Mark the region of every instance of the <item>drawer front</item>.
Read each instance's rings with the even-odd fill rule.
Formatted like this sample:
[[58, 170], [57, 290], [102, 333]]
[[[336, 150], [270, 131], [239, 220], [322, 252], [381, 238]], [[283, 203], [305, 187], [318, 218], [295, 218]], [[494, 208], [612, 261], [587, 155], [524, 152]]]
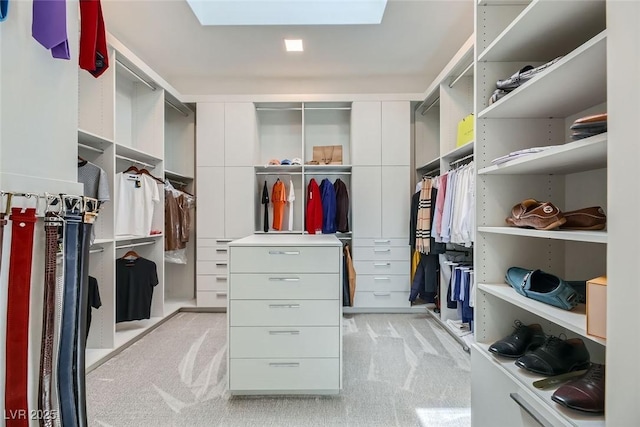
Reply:
[[229, 385], [231, 391], [239, 390], [338, 390], [340, 383], [339, 379], [340, 373], [339, 358], [328, 358], [326, 359], [230, 359], [229, 372]]
[[411, 292], [370, 291], [356, 291], [353, 307], [380, 308], [406, 308], [410, 307], [410, 303], [408, 299]]
[[352, 241], [353, 247], [400, 247], [409, 245], [408, 239], [381, 238], [377, 239], [367, 238], [354, 238]]
[[228, 247], [224, 246], [218, 247], [199, 247], [197, 250], [197, 259], [204, 261], [226, 261], [228, 258]]
[[242, 274], [230, 274], [230, 298], [236, 299], [339, 299], [341, 290], [340, 274]]
[[379, 261], [354, 261], [354, 267], [358, 276], [361, 275], [405, 275], [410, 274], [410, 261], [386, 261], [383, 260]]
[[230, 300], [230, 326], [339, 326], [341, 311], [339, 300]]
[[212, 261], [202, 261], [198, 260], [197, 263], [197, 275], [226, 275], [228, 271], [228, 261], [224, 260]]
[[197, 275], [197, 291], [228, 291], [228, 283], [226, 275]]
[[215, 308], [226, 307], [228, 302], [226, 290], [220, 290], [216, 291], [197, 291], [197, 307], [211, 307]]
[[405, 246], [403, 247], [354, 247], [352, 251], [352, 258], [354, 261], [363, 260], [380, 260], [403, 261], [411, 261], [411, 250], [409, 246]]
[[357, 277], [357, 291], [380, 291], [403, 292], [409, 291], [411, 287], [410, 275], [387, 275], [383, 274], [377, 275], [365, 275], [359, 274]]
[[236, 273], [324, 273], [339, 273], [341, 258], [341, 249], [337, 247], [288, 247], [230, 247], [230, 254], [231, 272]]
[[223, 238], [197, 238], [197, 248], [208, 247], [227, 247], [228, 245], [233, 239]]
[[250, 327], [230, 327], [229, 338], [230, 358], [307, 358], [311, 357], [320, 358], [328, 358], [339, 357], [339, 348], [340, 334], [339, 327]]

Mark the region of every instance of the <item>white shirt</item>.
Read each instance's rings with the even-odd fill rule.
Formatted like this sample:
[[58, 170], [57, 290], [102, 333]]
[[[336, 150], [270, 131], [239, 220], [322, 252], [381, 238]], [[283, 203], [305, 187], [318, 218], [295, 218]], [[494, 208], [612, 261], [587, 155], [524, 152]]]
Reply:
[[151, 231], [154, 210], [155, 206], [160, 200], [157, 182], [147, 175], [143, 174], [119, 173], [116, 182], [116, 226], [115, 235], [149, 236]]
[[293, 229], [293, 203], [295, 200], [295, 196], [293, 183], [291, 179], [290, 180], [289, 185], [289, 189], [287, 199], [288, 205], [289, 203], [288, 224], [288, 231], [292, 231]]

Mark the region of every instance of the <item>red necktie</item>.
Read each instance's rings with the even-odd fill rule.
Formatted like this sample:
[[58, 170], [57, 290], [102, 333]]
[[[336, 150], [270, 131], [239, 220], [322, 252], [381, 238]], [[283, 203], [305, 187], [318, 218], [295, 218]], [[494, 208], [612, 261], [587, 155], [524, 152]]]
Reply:
[[80, 68], [88, 71], [96, 78], [100, 76], [109, 66], [105, 28], [103, 18], [100, 0], [80, 0], [80, 8], [81, 22], [79, 62]]

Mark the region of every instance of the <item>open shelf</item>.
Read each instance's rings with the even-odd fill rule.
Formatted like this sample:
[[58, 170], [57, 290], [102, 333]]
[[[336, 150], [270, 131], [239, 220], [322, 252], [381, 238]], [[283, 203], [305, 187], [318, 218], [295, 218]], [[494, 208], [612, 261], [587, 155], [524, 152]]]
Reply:
[[441, 158], [449, 162], [462, 158], [472, 153], [474, 149], [474, 141], [471, 141], [461, 146], [460, 146], [441, 156]]
[[128, 241], [135, 242], [139, 240], [150, 239], [154, 239], [164, 237], [164, 234], [155, 234], [153, 235], [145, 236], [123, 235], [116, 236], [115, 241], [118, 242]]
[[105, 244], [110, 243], [114, 241], [114, 239], [95, 239], [93, 243], [93, 245]]
[[596, 243], [607, 243], [607, 231], [581, 231], [577, 230], [555, 231], [551, 231], [539, 230], [504, 226], [506, 227], [478, 227], [478, 232], [530, 237], [553, 239], [561, 240]]
[[158, 163], [162, 162], [162, 159], [137, 149], [116, 143], [116, 158], [126, 158], [123, 160], [130, 160], [135, 161], [149, 165], [154, 168]]
[[556, 63], [478, 114], [478, 118], [565, 118], [577, 112], [606, 101], [606, 29], [587, 42], [564, 57]]
[[350, 173], [352, 169], [352, 165], [304, 165], [303, 169], [304, 169], [305, 174], [321, 174], [325, 172], [339, 172]]
[[302, 165], [258, 165], [254, 167], [255, 171], [257, 172], [280, 173], [284, 174], [289, 173], [294, 173], [298, 174], [302, 172]]
[[531, 154], [508, 162], [483, 168], [478, 171], [478, 175], [489, 174], [567, 174], [603, 168], [607, 166], [607, 132], [591, 137], [557, 146], [543, 152]]
[[503, 62], [514, 61], [548, 61], [558, 56], [563, 55], [580, 45], [585, 38], [594, 36], [605, 28], [605, 2], [564, 1], [560, 2], [541, 0], [533, 0], [521, 13], [478, 57], [478, 61], [499, 61]]
[[595, 336], [588, 335], [586, 331], [586, 309], [584, 304], [580, 304], [571, 311], [561, 309], [523, 296], [519, 294], [507, 284], [478, 284], [478, 289], [519, 307], [531, 313], [549, 320], [590, 340], [606, 346], [606, 340]]
[[191, 181], [195, 178], [194, 177], [167, 170], [165, 170], [164, 173], [166, 178], [180, 180]]
[[112, 140], [105, 138], [93, 133], [80, 129], [78, 129], [78, 144], [93, 148], [97, 151], [104, 151], [108, 147], [114, 144]]
[[572, 425], [579, 427], [605, 427], [605, 419], [604, 415], [583, 413], [565, 408], [551, 400], [551, 397], [557, 388], [541, 389], [533, 387], [533, 382], [546, 377], [532, 373], [520, 368], [515, 364], [513, 359], [497, 357], [493, 356], [488, 350], [489, 344], [477, 343], [473, 346], [481, 355], [485, 357], [493, 363], [510, 378], [538, 397], [548, 405], [551, 412], [556, 413], [567, 420]]

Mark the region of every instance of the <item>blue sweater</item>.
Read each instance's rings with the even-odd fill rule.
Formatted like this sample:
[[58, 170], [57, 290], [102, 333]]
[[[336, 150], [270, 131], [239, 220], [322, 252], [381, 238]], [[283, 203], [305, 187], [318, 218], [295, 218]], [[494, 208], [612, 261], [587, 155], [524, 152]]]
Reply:
[[336, 193], [333, 184], [326, 178], [321, 181], [320, 189], [323, 213], [322, 233], [327, 234], [336, 233], [337, 229], [336, 222]]

